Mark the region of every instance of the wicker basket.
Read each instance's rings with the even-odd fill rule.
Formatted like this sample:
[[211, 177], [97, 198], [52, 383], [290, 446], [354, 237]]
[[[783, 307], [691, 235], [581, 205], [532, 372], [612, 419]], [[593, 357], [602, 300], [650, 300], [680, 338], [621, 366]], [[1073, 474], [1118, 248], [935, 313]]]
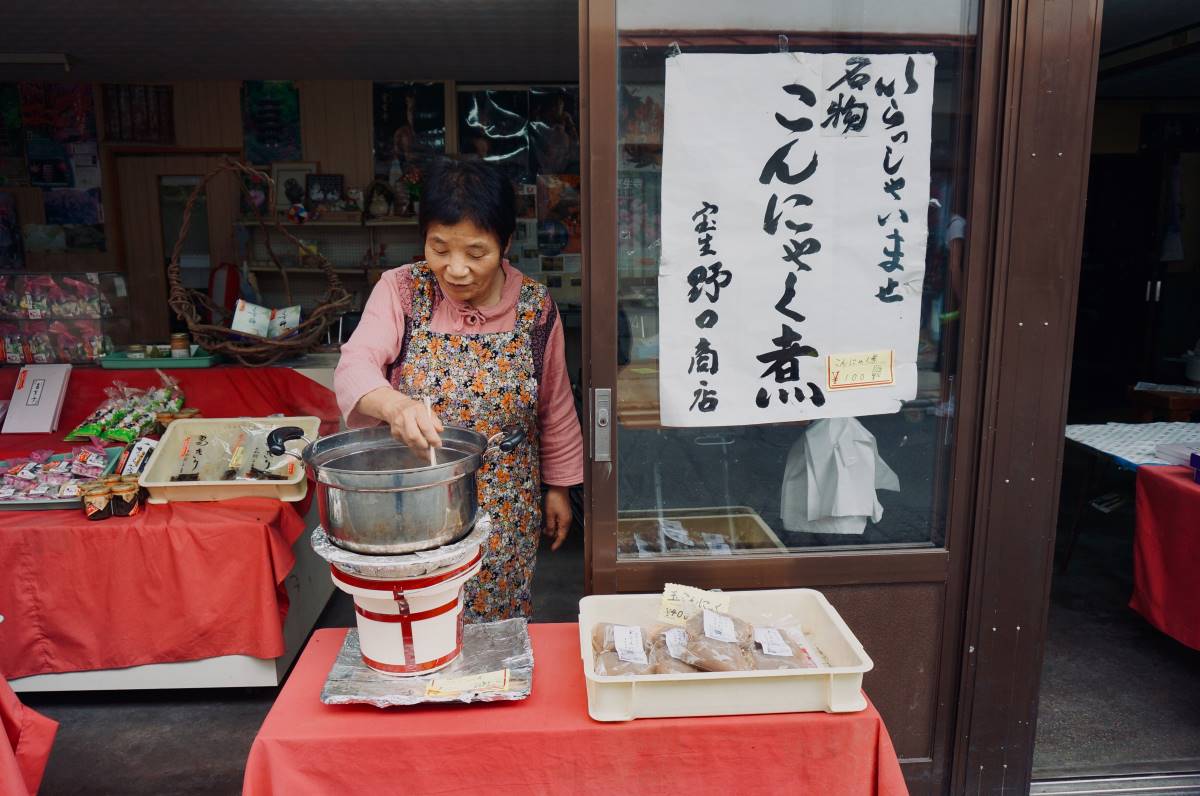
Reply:
[[[178, 238], [173, 248], [167, 270], [170, 289], [168, 303], [178, 317], [186, 323], [193, 341], [211, 353], [223, 354], [245, 365], [270, 365], [283, 358], [304, 355], [322, 343], [324, 333], [352, 306], [353, 296], [344, 289], [330, 262], [320, 254], [307, 254], [305, 266], [320, 268], [327, 278], [328, 290], [322, 302], [286, 337], [270, 339], [242, 332], [235, 332], [222, 322], [231, 321], [229, 310], [217, 305], [204, 293], [183, 286], [179, 260], [190, 225], [194, 206], [210, 182], [222, 173], [234, 173], [243, 193], [248, 194], [245, 176], [268, 185], [267, 208], [274, 208], [275, 184], [268, 175], [250, 166], [231, 159], [225, 159], [207, 174], [193, 190], [186, 203]], [[272, 219], [266, 219], [257, 204], [250, 202], [262, 227], [272, 226], [299, 250], [302, 245], [279, 220], [272, 210]], [[291, 294], [287, 271], [272, 249], [269, 235], [264, 235], [265, 248], [274, 266], [279, 269], [287, 299], [291, 303]]]

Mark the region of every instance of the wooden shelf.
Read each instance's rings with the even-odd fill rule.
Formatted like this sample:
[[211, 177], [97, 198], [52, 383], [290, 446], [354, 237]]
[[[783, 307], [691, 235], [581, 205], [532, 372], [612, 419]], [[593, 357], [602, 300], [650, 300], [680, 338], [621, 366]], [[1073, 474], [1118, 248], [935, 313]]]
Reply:
[[[293, 268], [289, 267], [286, 270], [289, 276], [292, 275], [325, 274], [324, 270], [317, 268]], [[335, 268], [333, 273], [341, 275], [356, 275], [365, 277], [366, 273], [365, 269], [355, 268]], [[280, 274], [279, 269], [269, 265], [253, 265], [248, 269], [252, 272], [259, 273]]]
[[[294, 228], [315, 227], [338, 228], [391, 227], [417, 227], [417, 219], [392, 219], [370, 220], [365, 222], [355, 221], [323, 221], [319, 220], [300, 223], [280, 221], [279, 226]], [[271, 227], [276, 226], [274, 222], [260, 222], [256, 220], [237, 220], [237, 225], [245, 227]]]

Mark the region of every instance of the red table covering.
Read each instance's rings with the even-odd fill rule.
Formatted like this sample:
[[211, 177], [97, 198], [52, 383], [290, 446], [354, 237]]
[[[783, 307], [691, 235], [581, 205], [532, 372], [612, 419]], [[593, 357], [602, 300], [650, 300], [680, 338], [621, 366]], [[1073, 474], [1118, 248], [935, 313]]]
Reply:
[[[148, 507], [136, 517], [90, 522], [80, 510], [0, 511], [0, 611], [0, 670], [13, 678], [46, 673], [103, 669], [240, 654], [270, 659], [283, 654], [282, 622], [288, 608], [283, 583], [295, 560], [291, 547], [305, 528], [295, 506], [261, 498], [212, 503], [182, 503]], [[178, 379], [188, 402], [210, 417], [261, 416], [276, 413], [321, 416], [325, 430], [336, 425], [337, 411], [332, 392], [288, 368], [228, 368], [168, 371]], [[116, 379], [140, 388], [159, 383], [154, 371], [114, 371], [80, 368], [72, 372], [59, 430], [53, 435], [0, 435], [0, 459], [21, 456], [37, 449], [70, 450], [61, 438], [103, 400], [103, 390]], [[0, 395], [10, 394], [18, 368], [0, 368]]]
[[1197, 587], [1197, 575], [1200, 571], [1200, 484], [1195, 484], [1189, 467], [1144, 467], [1138, 469], [1136, 485], [1136, 527], [1134, 541], [1134, 590], [1130, 606], [1165, 634], [1194, 649], [1200, 650], [1200, 591]]
[[753, 716], [639, 720], [625, 723], [602, 723], [589, 719], [576, 625], [531, 625], [535, 662], [533, 695], [522, 702], [378, 709], [370, 706], [325, 706], [318, 698], [346, 631], [337, 629], [315, 632], [254, 741], [244, 779], [243, 796], [302, 793], [455, 794], [489, 793], [652, 794], [810, 793], [825, 796], [906, 794], [907, 790], [890, 738], [874, 706], [855, 714], [802, 713]]
[[58, 726], [56, 722], [33, 711], [23, 705], [1, 674], [0, 676], [0, 726], [3, 730], [3, 735], [0, 739], [0, 794], [7, 796], [20, 796], [37, 793]]

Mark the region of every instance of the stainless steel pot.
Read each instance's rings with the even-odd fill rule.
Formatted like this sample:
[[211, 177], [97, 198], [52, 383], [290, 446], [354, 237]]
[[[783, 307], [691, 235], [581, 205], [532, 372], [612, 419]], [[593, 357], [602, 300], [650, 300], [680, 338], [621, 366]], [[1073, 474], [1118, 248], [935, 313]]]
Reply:
[[282, 427], [268, 435], [268, 448], [273, 455], [297, 455], [285, 449], [285, 442], [302, 438], [307, 444], [300, 456], [315, 487], [322, 526], [334, 544], [364, 554], [402, 554], [435, 548], [458, 540], [470, 531], [478, 512], [476, 474], [485, 457], [513, 450], [526, 439], [523, 430], [510, 430], [489, 439], [472, 429], [448, 425], [441, 434], [443, 446], [437, 450], [437, 465], [430, 465], [428, 452], [419, 452], [392, 437], [387, 426], [340, 432], [309, 442], [298, 427]]

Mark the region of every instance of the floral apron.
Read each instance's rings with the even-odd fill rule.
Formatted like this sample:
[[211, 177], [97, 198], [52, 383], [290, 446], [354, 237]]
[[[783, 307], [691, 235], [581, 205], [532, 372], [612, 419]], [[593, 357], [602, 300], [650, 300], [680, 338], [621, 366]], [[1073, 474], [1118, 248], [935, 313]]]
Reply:
[[466, 584], [465, 621], [481, 623], [531, 615], [531, 581], [542, 520], [538, 428], [538, 379], [540, 372], [535, 334], [544, 298], [544, 287], [524, 277], [516, 309], [516, 324], [512, 332], [476, 334], [436, 333], [429, 328], [440, 293], [436, 278], [426, 266], [413, 265], [412, 307], [406, 318], [404, 344], [390, 376], [392, 387], [415, 399], [430, 397], [434, 411], [445, 424], [470, 427], [489, 438], [505, 429], [520, 428], [527, 438], [510, 453], [485, 456], [476, 475], [479, 507], [492, 515], [493, 532], [485, 542], [481, 573]]

